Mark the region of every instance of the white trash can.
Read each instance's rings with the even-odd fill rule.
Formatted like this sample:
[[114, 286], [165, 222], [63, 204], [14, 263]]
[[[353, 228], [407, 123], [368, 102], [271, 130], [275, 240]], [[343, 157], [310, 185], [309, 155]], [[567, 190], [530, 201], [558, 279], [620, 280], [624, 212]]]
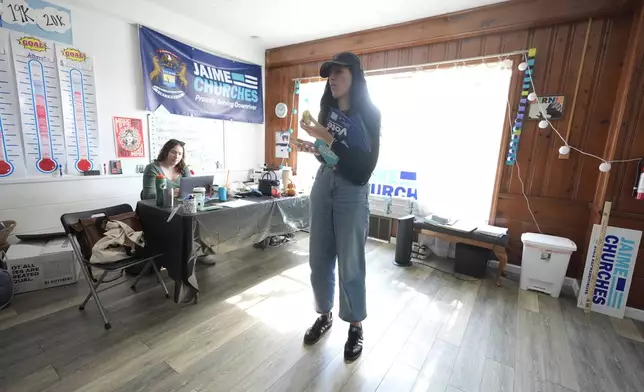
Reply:
[[533, 290], [542, 292], [558, 298], [560, 294], [570, 259], [572, 253], [577, 250], [576, 244], [569, 239], [560, 237], [534, 233], [524, 233], [521, 237], [523, 245], [523, 250], [520, 281], [520, 288], [523, 290]]

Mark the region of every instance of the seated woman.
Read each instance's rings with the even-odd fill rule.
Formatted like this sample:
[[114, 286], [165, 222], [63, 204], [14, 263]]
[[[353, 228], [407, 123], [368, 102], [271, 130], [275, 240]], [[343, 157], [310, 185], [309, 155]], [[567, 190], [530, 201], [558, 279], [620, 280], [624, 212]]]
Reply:
[[[181, 178], [192, 176], [184, 160], [184, 143], [175, 139], [170, 139], [163, 146], [156, 160], [146, 166], [143, 178], [143, 189], [141, 193], [141, 200], [154, 199], [156, 195], [155, 179], [158, 174], [163, 174], [167, 181], [168, 187], [174, 189], [176, 198], [179, 191]], [[197, 259], [202, 263], [214, 265], [216, 262], [214, 251], [200, 239], [196, 239], [197, 246], [196, 250]]]
[[175, 189], [177, 193], [180, 186], [180, 179], [183, 177], [190, 177], [191, 174], [184, 160], [184, 143], [175, 139], [170, 139], [163, 146], [156, 160], [146, 166], [143, 177], [143, 189], [141, 193], [141, 200], [154, 199], [156, 195], [155, 179], [158, 174], [162, 174], [167, 180], [168, 187]]

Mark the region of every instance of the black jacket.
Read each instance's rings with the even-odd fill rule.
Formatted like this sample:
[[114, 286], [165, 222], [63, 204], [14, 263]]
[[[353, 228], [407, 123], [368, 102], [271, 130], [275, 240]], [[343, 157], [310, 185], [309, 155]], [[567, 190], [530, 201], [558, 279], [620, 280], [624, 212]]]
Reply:
[[[339, 158], [336, 169], [338, 173], [351, 182], [357, 185], [362, 185], [367, 184], [376, 166], [379, 157], [381, 114], [377, 108], [373, 107], [371, 109], [362, 111], [362, 113], [357, 114], [368, 134], [371, 142], [371, 150], [368, 152], [355, 148], [350, 148], [343, 144], [338, 142], [334, 142], [331, 149]], [[318, 122], [328, 127], [328, 122], [326, 118], [320, 118]], [[325, 163], [321, 156], [316, 156], [321, 163]], [[347, 115], [354, 117], [354, 113], [348, 110]]]

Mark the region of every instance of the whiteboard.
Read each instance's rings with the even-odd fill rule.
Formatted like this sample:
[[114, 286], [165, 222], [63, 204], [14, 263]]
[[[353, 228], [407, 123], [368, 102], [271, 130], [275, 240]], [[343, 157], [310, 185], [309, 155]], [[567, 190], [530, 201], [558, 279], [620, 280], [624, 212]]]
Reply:
[[151, 160], [155, 160], [163, 146], [170, 139], [176, 139], [185, 143], [185, 161], [196, 174], [205, 173], [211, 173], [217, 170], [217, 166], [219, 162], [219, 169], [224, 168], [225, 159], [224, 130], [223, 120], [219, 120], [168, 114], [149, 114], [148, 124], [150, 144]]
[[259, 167], [264, 163], [264, 128], [262, 124], [246, 123], [240, 122], [224, 121], [226, 169], [235, 170], [247, 170]]

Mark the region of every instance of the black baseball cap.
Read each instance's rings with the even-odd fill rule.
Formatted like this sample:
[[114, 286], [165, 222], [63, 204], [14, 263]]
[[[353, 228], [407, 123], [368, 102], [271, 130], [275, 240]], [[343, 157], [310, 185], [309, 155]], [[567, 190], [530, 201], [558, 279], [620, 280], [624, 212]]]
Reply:
[[344, 66], [352, 69], [355, 68], [361, 69], [361, 63], [359, 57], [353, 53], [349, 52], [343, 52], [335, 55], [330, 61], [326, 62], [321, 66], [320, 71], [320, 76], [324, 78], [328, 78], [332, 67], [335, 65]]

